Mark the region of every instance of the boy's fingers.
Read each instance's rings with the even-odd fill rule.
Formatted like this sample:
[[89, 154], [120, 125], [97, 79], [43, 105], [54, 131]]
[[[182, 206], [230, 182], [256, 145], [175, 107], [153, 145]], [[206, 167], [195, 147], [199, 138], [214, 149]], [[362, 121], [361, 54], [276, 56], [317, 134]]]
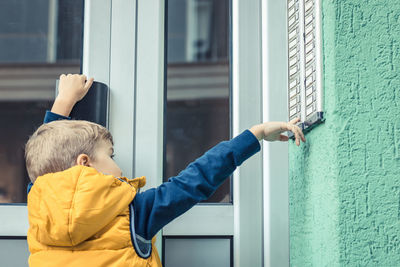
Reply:
[[300, 143], [300, 140], [303, 140], [302, 133], [302, 132], [298, 126], [295, 126], [296, 132], [297, 133], [296, 138], [296, 143], [299, 147]]
[[297, 146], [301, 145], [300, 144], [299, 135], [298, 131], [295, 130], [294, 132], [295, 136], [295, 141]]
[[287, 124], [291, 125], [288, 127], [292, 128], [290, 130], [295, 134], [296, 138], [296, 144], [299, 145], [300, 145], [300, 138], [303, 142], [307, 142], [306, 141], [305, 137], [302, 131], [299, 126], [295, 125], [300, 121], [300, 118], [296, 118], [292, 120]]
[[280, 141], [288, 141], [289, 140], [288, 136], [282, 135], [280, 135], [279, 138]]
[[87, 80], [87, 76], [85, 75], [81, 75], [81, 77], [82, 81], [86, 81]]
[[299, 133], [300, 129], [296, 126], [292, 124], [288, 124], [288, 127], [291, 132], [295, 135], [295, 141], [297, 146], [301, 145], [300, 144], [300, 135]]
[[306, 140], [304, 134], [301, 129], [299, 129], [301, 134], [302, 141], [305, 142], [306, 142]]
[[288, 123], [294, 124], [298, 123], [300, 120], [300, 118], [296, 118], [292, 120]]
[[59, 77], [59, 79], [62, 79], [66, 77], [66, 75], [65, 74], [61, 74]]
[[291, 122], [282, 122], [280, 129], [282, 132], [287, 131], [291, 131], [293, 130], [293, 126], [295, 125], [291, 124]]
[[299, 127], [295, 124], [298, 123], [300, 120], [300, 118], [296, 118], [286, 123], [283, 123], [284, 127], [281, 127], [281, 130], [289, 131], [293, 131], [293, 127]]
[[294, 126], [298, 132], [300, 137], [303, 142], [306, 142], [306, 140], [304, 136], [304, 134], [300, 128], [300, 126], [299, 128], [296, 124], [296, 126]]
[[89, 89], [93, 83], [94, 79], [95, 78], [91, 78], [87, 80], [84, 87], [85, 90], [89, 90]]

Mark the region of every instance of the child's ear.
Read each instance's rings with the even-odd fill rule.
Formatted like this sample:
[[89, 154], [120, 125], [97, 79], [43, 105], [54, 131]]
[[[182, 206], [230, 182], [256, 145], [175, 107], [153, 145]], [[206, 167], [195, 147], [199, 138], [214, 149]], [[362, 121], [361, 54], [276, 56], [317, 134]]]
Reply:
[[86, 166], [90, 166], [90, 159], [88, 155], [84, 154], [80, 154], [77, 158], [76, 162], [78, 166], [79, 165]]

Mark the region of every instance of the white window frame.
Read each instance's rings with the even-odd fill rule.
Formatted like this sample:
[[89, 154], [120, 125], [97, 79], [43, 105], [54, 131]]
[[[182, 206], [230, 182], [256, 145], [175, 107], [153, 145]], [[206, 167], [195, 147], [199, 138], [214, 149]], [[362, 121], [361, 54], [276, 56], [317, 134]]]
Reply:
[[[277, 266], [289, 266], [289, 187], [288, 183], [289, 179], [288, 144], [276, 142], [276, 143], [265, 142], [263, 154], [264, 170], [263, 178], [264, 184], [264, 267]], [[263, 98], [263, 121], [287, 121], [288, 115], [287, 104], [288, 100], [287, 95], [288, 70], [287, 49], [287, 22], [286, 1], [267, 0], [262, 2], [261, 6], [262, 22], [262, 32]]]
[[26, 204], [0, 204], [0, 236], [5, 237], [12, 237], [27, 236], [27, 233], [29, 226], [27, 218], [28, 218], [28, 213]]
[[[232, 79], [233, 83], [233, 134], [237, 135], [242, 131], [262, 122], [262, 72], [261, 49], [261, 0], [249, 1], [232, 0], [232, 39], [233, 53], [232, 57], [233, 67]], [[263, 211], [263, 182], [262, 178], [263, 172], [262, 151], [244, 163], [234, 174], [233, 194], [234, 198], [234, 266], [262, 266], [263, 262], [263, 219], [262, 215]]]
[[[159, 1], [137, 0], [137, 29], [136, 84], [135, 89], [136, 95], [135, 109], [134, 161], [133, 163], [134, 167], [133, 177], [146, 175], [146, 185], [143, 190], [150, 188], [156, 187], [162, 183], [163, 171], [163, 143], [164, 83], [164, 1]], [[162, 237], [160, 231], [157, 235], [156, 240], [156, 244], [160, 257], [162, 257]]]

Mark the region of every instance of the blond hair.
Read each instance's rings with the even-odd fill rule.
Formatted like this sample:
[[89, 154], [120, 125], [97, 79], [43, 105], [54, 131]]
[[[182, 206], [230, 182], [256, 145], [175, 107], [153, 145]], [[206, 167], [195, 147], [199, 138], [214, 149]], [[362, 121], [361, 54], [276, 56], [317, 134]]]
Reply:
[[81, 154], [87, 154], [91, 159], [96, 160], [95, 152], [98, 144], [101, 140], [110, 141], [113, 146], [112, 136], [108, 130], [102, 126], [92, 122], [76, 120], [58, 120], [40, 126], [29, 139], [25, 147], [25, 155], [27, 171], [32, 183], [40, 176], [49, 173], [62, 171], [76, 165], [76, 159]]

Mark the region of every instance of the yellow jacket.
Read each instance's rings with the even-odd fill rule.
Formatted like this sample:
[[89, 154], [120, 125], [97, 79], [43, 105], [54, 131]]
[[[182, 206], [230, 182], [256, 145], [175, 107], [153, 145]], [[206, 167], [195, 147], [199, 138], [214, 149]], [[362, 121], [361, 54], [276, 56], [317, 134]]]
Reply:
[[116, 178], [111, 175], [105, 175], [100, 173], [93, 168], [82, 166], [75, 166], [67, 170], [38, 177], [28, 196], [28, 204], [29, 228], [27, 238], [30, 252], [29, 265], [35, 267], [58, 266], [56, 267], [73, 266], [162, 266], [154, 242], [156, 238], [152, 238], [151, 255], [146, 259], [139, 257], [132, 243], [134, 241], [132, 235], [134, 230], [131, 224], [131, 203], [135, 196], [138, 189], [145, 185], [145, 177], [133, 179], [121, 178]]

